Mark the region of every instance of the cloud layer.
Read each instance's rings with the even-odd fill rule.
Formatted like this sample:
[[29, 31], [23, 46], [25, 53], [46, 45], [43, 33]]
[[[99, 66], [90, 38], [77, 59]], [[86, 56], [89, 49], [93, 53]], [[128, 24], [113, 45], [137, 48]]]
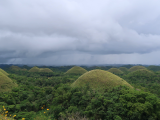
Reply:
[[[157, 56], [156, 53], [159, 53], [160, 49], [160, 9], [159, 7], [160, 1], [141, 0], [143, 1], [136, 0], [132, 1], [124, 0], [112, 0], [114, 1], [106, 0], [75, 0], [77, 1], [69, 0], [33, 0], [35, 1], [27, 0], [0, 0], [0, 17], [1, 15], [0, 24], [0, 63], [13, 63], [36, 64], [34, 63], [43, 64], [70, 64], [107, 63], [130, 63], [159, 64], [159, 57], [155, 60]], [[146, 58], [149, 57], [146, 62]]]

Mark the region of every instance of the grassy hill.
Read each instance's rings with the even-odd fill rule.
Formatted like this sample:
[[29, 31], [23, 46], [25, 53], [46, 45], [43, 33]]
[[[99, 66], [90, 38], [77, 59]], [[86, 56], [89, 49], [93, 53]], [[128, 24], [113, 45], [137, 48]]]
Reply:
[[92, 70], [88, 72], [87, 72], [82, 75], [72, 84], [70, 85], [73, 87], [81, 87], [87, 84], [89, 84], [90, 87], [94, 89], [97, 89], [102, 90], [104, 88], [108, 89], [119, 85], [125, 85], [131, 88], [134, 88], [131, 85], [121, 78], [107, 71], [102, 70], [98, 69], [94, 70]]
[[157, 72], [155, 71], [160, 71], [160, 66], [156, 66], [152, 65], [150, 66], [148, 66], [147, 69], [151, 70]]
[[86, 73], [88, 71], [83, 68], [78, 66], [75, 66], [73, 67], [66, 72], [65, 74], [72, 74], [76, 75], [76, 74], [80, 75]]
[[120, 70], [116, 68], [110, 68], [108, 71], [114, 74], [122, 74], [124, 73]]
[[12, 87], [16, 87], [17, 85], [17, 84], [13, 82], [10, 78], [1, 72], [0, 73], [0, 92], [3, 92], [10, 91]]
[[41, 70], [37, 67], [35, 66], [28, 71], [30, 72], [39, 72]]
[[123, 72], [127, 72], [129, 70], [125, 67], [120, 67], [119, 70], [121, 70]]
[[39, 68], [35, 66], [35, 67], [32, 68], [28, 71], [31, 72], [45, 72], [50, 73], [48, 72], [53, 72], [51, 69], [47, 68]]
[[1, 72], [6, 75], [9, 75], [7, 72], [0, 68], [0, 72]]
[[154, 73], [153, 72], [146, 69], [140, 69], [138, 70], [137, 70], [133, 72], [132, 72], [127, 75], [130, 79], [137, 78], [137, 80], [141, 77], [149, 78], [147, 77], [152, 76], [156, 74]]
[[14, 71], [18, 71], [22, 69], [21, 68], [17, 66], [12, 65], [10, 68], [10, 69]]
[[131, 72], [142, 69], [148, 69], [146, 67], [142, 66], [134, 66], [130, 68], [129, 71]]
[[52, 72], [53, 72], [51, 69], [47, 68], [41, 68], [40, 67], [39, 72], [49, 72], [47, 73]]

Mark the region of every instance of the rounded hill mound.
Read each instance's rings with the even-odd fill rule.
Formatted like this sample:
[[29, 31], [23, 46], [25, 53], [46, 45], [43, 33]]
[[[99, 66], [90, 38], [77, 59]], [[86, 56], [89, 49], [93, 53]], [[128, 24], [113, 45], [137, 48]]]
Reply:
[[37, 67], [35, 66], [28, 71], [30, 72], [39, 72], [41, 70]]
[[129, 71], [131, 72], [142, 69], [148, 69], [143, 66], [134, 66], [130, 68]]
[[5, 75], [9, 75], [7, 72], [0, 68], [0, 72], [4, 74]]
[[114, 74], [122, 74], [124, 73], [120, 70], [116, 68], [110, 68], [108, 71]]
[[121, 70], [123, 72], [127, 72], [129, 70], [125, 67], [120, 67], [119, 70]]
[[26, 68], [24, 68], [20, 70], [24, 71], [28, 71], [27, 70]]
[[89, 84], [90, 87], [94, 89], [101, 90], [105, 88], [105, 89], [109, 89], [116, 86], [121, 85], [125, 85], [131, 88], [134, 88], [131, 85], [121, 78], [116, 75], [115, 75], [110, 72], [98, 69], [94, 70], [92, 70], [88, 72], [85, 73], [78, 78], [75, 82], [70, 85], [73, 87], [81, 87], [87, 84]]
[[21, 68], [17, 66], [12, 65], [10, 68], [10, 69], [14, 71], [18, 71], [22, 69]]
[[65, 74], [74, 74], [77, 75], [75, 74], [81, 75], [87, 72], [88, 71], [83, 68], [78, 66], [75, 66], [73, 67], [66, 72]]
[[13, 88], [11, 87], [16, 87], [17, 85], [17, 84], [13, 82], [10, 78], [1, 72], [0, 73], [0, 92], [4, 92], [9, 91]]
[[134, 78], [137, 77], [144, 77], [142, 76], [146, 77], [150, 76], [155, 75], [153, 72], [146, 69], [141, 69], [137, 70], [128, 74], [127, 76], [134, 77]]
[[40, 68], [40, 72], [45, 72], [50, 73], [48, 72], [53, 72], [51, 69], [47, 68]]

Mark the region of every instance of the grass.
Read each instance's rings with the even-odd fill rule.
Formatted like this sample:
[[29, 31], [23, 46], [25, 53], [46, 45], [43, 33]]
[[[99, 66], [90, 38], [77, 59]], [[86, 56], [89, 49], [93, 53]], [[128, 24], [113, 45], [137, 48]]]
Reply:
[[73, 67], [66, 72], [65, 74], [77, 74], [81, 75], [87, 72], [88, 71], [83, 68], [78, 66], [75, 66]]
[[108, 71], [114, 74], [122, 74], [124, 73], [120, 70], [116, 68], [110, 68]]
[[75, 82], [70, 85], [73, 87], [82, 87], [87, 84], [89, 84], [89, 85], [91, 88], [101, 90], [105, 88], [106, 89], [114, 87], [120, 85], [125, 85], [131, 88], [134, 88], [131, 85], [121, 78], [107, 71], [102, 70], [98, 69], [94, 70], [92, 70], [86, 73], [85, 73], [78, 78]]
[[3, 92], [10, 91], [12, 87], [16, 87], [17, 85], [17, 84], [13, 82], [10, 78], [1, 72], [0, 73], [0, 92]]
[[129, 71], [132, 72], [136, 71], [137, 70], [144, 69], [148, 69], [143, 66], [134, 66], [130, 68]]
[[129, 70], [125, 67], [121, 67], [118, 69], [124, 72], [127, 72]]
[[0, 72], [1, 72], [6, 75], [8, 76], [9, 74], [7, 72], [0, 68]]

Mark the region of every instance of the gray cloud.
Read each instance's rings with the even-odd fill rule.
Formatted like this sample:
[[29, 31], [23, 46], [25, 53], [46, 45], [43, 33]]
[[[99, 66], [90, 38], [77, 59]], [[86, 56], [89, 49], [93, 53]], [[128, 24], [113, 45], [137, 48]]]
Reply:
[[[87, 0], [89, 1], [81, 0], [74, 1], [70, 0], [62, 0], [58, 1], [54, 0], [37, 0], [33, 1], [29, 0], [15, 0], [17, 1], [9, 0], [0, 0], [0, 17], [1, 15], [0, 24], [0, 55], [1, 63], [33, 63], [35, 61], [39, 63], [59, 64], [98, 63], [125, 63], [128, 59], [128, 63], [137, 63], [147, 56], [151, 56], [154, 58], [156, 52], [160, 51], [160, 27], [159, 29], [160, 21], [160, 14], [159, 1], [144, 0], [140, 1], [136, 0], [132, 1], [124, 0], [123, 1], [115, 0], [111, 1], [107, 0]], [[149, 59], [146, 63], [147, 64], [153, 63], [153, 59]], [[131, 60], [132, 56], [136, 56], [136, 61]], [[106, 60], [104, 62], [100, 59]]]

